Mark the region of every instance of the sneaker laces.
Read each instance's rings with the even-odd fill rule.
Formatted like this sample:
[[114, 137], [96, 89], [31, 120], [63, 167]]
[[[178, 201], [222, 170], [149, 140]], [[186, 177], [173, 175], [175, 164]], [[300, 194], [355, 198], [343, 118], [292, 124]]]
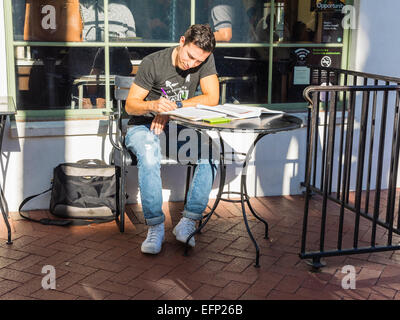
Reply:
[[147, 240], [150, 242], [154, 242], [158, 240], [158, 239], [162, 233], [162, 227], [160, 223], [160, 226], [150, 226], [148, 230]]
[[188, 218], [184, 217], [181, 223], [183, 224], [182, 229], [183, 233], [188, 236], [192, 234], [196, 229], [195, 224], [196, 226], [196, 221], [193, 220]]

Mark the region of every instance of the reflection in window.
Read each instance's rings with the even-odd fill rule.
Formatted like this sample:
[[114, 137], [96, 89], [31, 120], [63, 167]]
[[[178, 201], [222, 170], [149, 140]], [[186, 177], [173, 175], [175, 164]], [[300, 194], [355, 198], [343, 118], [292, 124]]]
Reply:
[[177, 42], [179, 38], [186, 30], [190, 26], [191, 2], [186, 0], [148, 0], [144, 1], [130, 0], [122, 1], [131, 11], [135, 19], [136, 25], [136, 37], [147, 42], [153, 41], [162, 42]]
[[[110, 39], [118, 39], [127, 40], [136, 37], [136, 33], [135, 20], [133, 15], [129, 8], [125, 4], [114, 1], [109, 1], [108, 10], [108, 15], [109, 23], [108, 30]], [[83, 39], [86, 41], [104, 41], [104, 6], [102, 1], [92, 0], [80, 0], [80, 6], [81, 14], [84, 26], [83, 29]]]
[[[258, 41], [263, 42], [270, 42], [271, 32], [270, 33], [271, 23], [271, 8], [270, 3], [264, 3], [263, 14], [262, 18], [257, 22], [255, 29]], [[277, 23], [276, 28], [273, 32], [273, 41], [278, 41], [279, 39], [279, 23], [278, 25]], [[277, 5], [279, 6], [279, 2]], [[279, 12], [279, 7], [278, 10]]]
[[201, 0], [196, 2], [196, 23], [208, 23], [212, 26], [217, 42], [240, 42], [244, 43], [251, 42], [263, 42], [264, 40], [258, 38], [256, 31], [258, 23], [263, 20], [265, 13], [264, 7], [270, 3], [268, 2], [257, 0], [252, 1], [242, 0]]
[[341, 23], [343, 18], [342, 9], [345, 4], [338, 0], [278, 0], [275, 5], [275, 30], [277, 37], [276, 41], [297, 43], [300, 42], [325, 43], [342, 43], [343, 39], [343, 29]]
[[[17, 100], [19, 110], [38, 109], [104, 108], [105, 104], [105, 50], [108, 45], [110, 84], [112, 85], [114, 75], [134, 75], [143, 57], [155, 51], [163, 49], [163, 45], [153, 46], [158, 43], [177, 43], [191, 23], [193, 10], [195, 23], [209, 23], [213, 28], [217, 41], [221, 44], [214, 53], [217, 70], [221, 85], [221, 102], [248, 103], [268, 103], [303, 102], [302, 90], [307, 84], [307, 64], [341, 67], [343, 32], [341, 25], [343, 1], [337, 0], [275, 0], [273, 16], [271, 0], [148, 0], [144, 1], [130, 0], [108, 0], [109, 33], [110, 47], [105, 41], [104, 0], [70, 0], [60, 1], [38, 0], [12, 0], [12, 8], [14, 41], [77, 42], [101, 42], [97, 47], [86, 47], [94, 44], [71, 43], [66, 46], [33, 46], [15, 47], [15, 61]], [[337, 48], [314, 47], [310, 46], [300, 47], [298, 43], [328, 43], [337, 44]], [[272, 96], [268, 97], [269, 62], [272, 58]], [[153, 44], [125, 47], [115, 43], [129, 41]], [[274, 41], [276, 47], [271, 58], [269, 49], [266, 45]], [[280, 46], [279, 43], [297, 44], [296, 47]], [[109, 99], [113, 99], [113, 90], [111, 86]], [[237, 43], [231, 46], [223, 43]]]
[[268, 49], [264, 48], [216, 48], [214, 54], [218, 75], [221, 85], [221, 102], [234, 103], [267, 103], [268, 71]]
[[[41, 41], [104, 41], [104, 0], [75, 0], [52, 2], [40, 0], [21, 0], [16, 0], [13, 4], [14, 36], [14, 40]], [[128, 40], [136, 37], [136, 29], [134, 16], [128, 6], [120, 1], [110, 0], [108, 8], [109, 26], [109, 33], [110, 39], [119, 39]]]
[[[100, 50], [99, 48], [53, 47], [17, 47], [15, 50], [15, 61], [17, 97], [17, 102], [19, 110], [52, 109], [62, 109], [89, 108], [104, 107], [104, 101], [98, 105], [97, 97], [104, 100], [104, 84], [99, 91], [90, 92], [83, 78], [91, 74], [96, 55]], [[102, 68], [104, 71], [104, 64]]]
[[76, 42], [82, 40], [83, 23], [81, 13], [81, 6], [78, 0], [63, 1], [52, 2], [41, 0], [15, 0], [13, 3], [13, 18], [14, 24], [13, 28], [15, 40], [38, 41], [55, 41], [60, 42], [71, 41]]

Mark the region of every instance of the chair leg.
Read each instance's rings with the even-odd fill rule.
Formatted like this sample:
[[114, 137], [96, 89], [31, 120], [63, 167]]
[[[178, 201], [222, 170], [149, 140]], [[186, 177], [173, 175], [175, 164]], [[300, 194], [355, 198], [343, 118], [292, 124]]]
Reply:
[[120, 231], [122, 234], [124, 232], [125, 214], [125, 170], [122, 166], [118, 169], [120, 170], [119, 177], [119, 188], [118, 193], [119, 201], [118, 205], [119, 209], [119, 221], [118, 223]]
[[115, 164], [114, 161], [114, 151], [115, 153], [114, 147], [109, 156], [109, 163], [110, 165], [114, 165]]
[[184, 203], [185, 205], [187, 201], [187, 197], [190, 185], [192, 170], [192, 166], [190, 164], [187, 168], [186, 178], [185, 195], [184, 199]]
[[[121, 233], [124, 233], [124, 229], [125, 217], [125, 212], [124, 203], [123, 205], [124, 200], [121, 198], [120, 201], [120, 207], [121, 207], [120, 211], [119, 224], [119, 228]], [[120, 196], [123, 197], [123, 194]]]

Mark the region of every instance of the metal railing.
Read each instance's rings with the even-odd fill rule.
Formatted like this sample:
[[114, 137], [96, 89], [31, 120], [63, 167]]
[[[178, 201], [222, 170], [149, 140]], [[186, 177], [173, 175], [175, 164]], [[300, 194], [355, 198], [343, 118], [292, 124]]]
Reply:
[[399, 102], [400, 98], [400, 79], [346, 70], [323, 68], [312, 68], [312, 85], [304, 89], [304, 97], [310, 103], [309, 108], [305, 178], [303, 185], [306, 188], [300, 258], [305, 259], [312, 259], [312, 266], [317, 269], [323, 266], [322, 257], [395, 250], [400, 249], [400, 245], [396, 243], [400, 234], [400, 206], [396, 197], [397, 178], [399, 166], [400, 130]]

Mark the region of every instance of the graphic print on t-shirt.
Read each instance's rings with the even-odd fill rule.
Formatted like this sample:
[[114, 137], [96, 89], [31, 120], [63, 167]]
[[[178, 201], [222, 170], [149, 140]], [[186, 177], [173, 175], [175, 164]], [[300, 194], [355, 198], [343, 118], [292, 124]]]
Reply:
[[166, 92], [169, 100], [174, 101], [180, 101], [188, 99], [189, 93], [190, 74], [188, 74], [183, 85], [181, 86], [180, 87], [178, 82], [172, 82], [168, 80], [165, 81], [165, 87], [164, 89]]

